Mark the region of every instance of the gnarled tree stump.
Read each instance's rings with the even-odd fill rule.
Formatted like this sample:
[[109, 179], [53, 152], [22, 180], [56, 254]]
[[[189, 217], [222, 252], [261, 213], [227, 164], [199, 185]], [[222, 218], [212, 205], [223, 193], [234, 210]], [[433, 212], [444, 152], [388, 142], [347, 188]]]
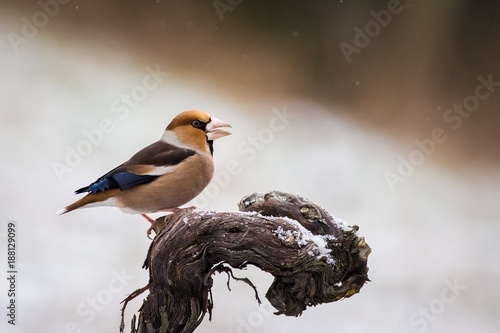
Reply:
[[[133, 293], [123, 302], [121, 331], [123, 331], [123, 313], [126, 303], [149, 288], [149, 294], [140, 309], [138, 323], [135, 316], [132, 320], [132, 332], [193, 332], [208, 311], [210, 316], [212, 307], [211, 288], [213, 283], [212, 276], [214, 272], [224, 272], [233, 277], [231, 268], [243, 268], [248, 265], [253, 265], [273, 275], [275, 279], [265, 296], [281, 315], [298, 316], [308, 307], [323, 303], [333, 302], [357, 294], [368, 278], [367, 258], [371, 250], [362, 237], [357, 236], [358, 226], [349, 227], [317, 205], [302, 197], [280, 192], [272, 192], [265, 194], [253, 194], [242, 199], [239, 204], [240, 212], [224, 212], [202, 211], [190, 208], [160, 218], [155, 221], [154, 228], [157, 234], [150, 247], [144, 266], [150, 273], [149, 285]], [[248, 279], [237, 279], [244, 281], [254, 287]], [[260, 302], [256, 289], [256, 299]]]

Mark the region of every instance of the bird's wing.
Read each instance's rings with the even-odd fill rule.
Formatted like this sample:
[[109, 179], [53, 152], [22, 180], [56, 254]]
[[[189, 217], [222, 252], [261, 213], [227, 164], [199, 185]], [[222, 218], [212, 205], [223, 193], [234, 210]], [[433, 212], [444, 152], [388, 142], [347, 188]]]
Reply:
[[193, 149], [180, 148], [162, 141], [158, 141], [141, 150], [137, 153], [128, 161], [110, 171], [91, 184], [75, 191], [75, 193], [79, 193], [90, 192], [95, 193], [111, 189], [118, 188], [122, 191], [128, 188], [151, 182], [160, 176], [173, 171], [180, 163], [196, 153]]

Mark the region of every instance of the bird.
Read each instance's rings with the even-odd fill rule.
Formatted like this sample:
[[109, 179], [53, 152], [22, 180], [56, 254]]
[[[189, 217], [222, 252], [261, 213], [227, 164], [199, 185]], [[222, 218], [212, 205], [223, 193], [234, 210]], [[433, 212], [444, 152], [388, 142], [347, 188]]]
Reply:
[[157, 212], [177, 212], [181, 206], [195, 198], [210, 182], [214, 173], [213, 155], [214, 151], [213, 144], [214, 140], [231, 134], [229, 124], [210, 115], [203, 111], [197, 110], [190, 110], [179, 113], [169, 124], [160, 139], [139, 151], [128, 160], [102, 176], [90, 184], [75, 191], [75, 194], [87, 193], [84, 197], [56, 212], [60, 215], [82, 208], [101, 206], [119, 207], [124, 213], [140, 214], [151, 223], [151, 227], [146, 231], [149, 239], [154, 220], [146, 214]]

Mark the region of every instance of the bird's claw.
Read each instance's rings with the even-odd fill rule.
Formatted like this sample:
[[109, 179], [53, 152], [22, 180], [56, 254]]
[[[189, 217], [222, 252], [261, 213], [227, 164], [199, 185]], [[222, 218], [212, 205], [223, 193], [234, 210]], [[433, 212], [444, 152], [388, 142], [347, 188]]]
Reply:
[[151, 236], [150, 238], [151, 233], [153, 230], [153, 224], [151, 224], [151, 225], [147, 230], [146, 232], [147, 236], [148, 239], [152, 240]]

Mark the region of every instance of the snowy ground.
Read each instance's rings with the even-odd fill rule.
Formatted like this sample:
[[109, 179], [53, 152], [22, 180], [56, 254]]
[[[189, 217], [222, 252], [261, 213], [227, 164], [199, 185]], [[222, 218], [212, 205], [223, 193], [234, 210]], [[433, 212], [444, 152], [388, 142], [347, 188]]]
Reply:
[[[6, 224], [15, 222], [18, 251], [17, 312], [16, 327], [9, 326], [4, 313], [0, 325], [2, 332], [117, 332], [121, 299], [147, 282], [147, 272], [140, 269], [150, 242], [145, 235], [147, 224], [143, 219], [109, 208], [83, 210], [57, 217], [54, 212], [75, 199], [73, 192], [128, 158], [140, 148], [158, 139], [172, 116], [185, 109], [200, 108], [234, 125], [233, 135], [215, 142], [215, 161], [220, 179], [193, 203], [207, 209], [234, 210], [241, 196], [258, 191], [279, 190], [298, 193], [314, 201], [349, 223], [358, 225], [372, 251], [369, 261], [371, 282], [350, 299], [309, 309], [299, 318], [274, 316], [267, 301], [258, 309], [251, 289], [243, 284], [232, 283], [232, 292], [226, 290], [224, 275], [215, 278], [213, 321], [205, 320], [197, 332], [371, 332], [497, 332], [499, 326], [500, 266], [496, 257], [500, 251], [498, 239], [500, 209], [498, 205], [499, 171], [478, 165], [459, 167], [460, 174], [432, 162], [443, 147], [437, 144], [434, 153], [392, 189], [385, 177], [386, 172], [397, 172], [399, 155], [406, 158], [417, 148], [399, 144], [397, 138], [362, 127], [309, 100], [267, 100], [229, 94], [200, 77], [184, 76], [166, 63], [139, 63], [126, 55], [61, 44], [39, 37], [30, 41], [19, 54], [14, 54], [5, 38], [0, 39], [0, 138], [3, 180], [1, 191], [0, 266], [6, 275]], [[254, 269], [237, 273], [252, 278], [263, 295], [272, 278]], [[162, 72], [154, 89], [141, 89], [144, 78], [158, 67]], [[236, 160], [238, 172], [227, 179], [220, 175]], [[121, 99], [121, 95], [135, 93], [139, 96], [129, 108]], [[8, 286], [5, 278], [0, 280], [3, 313]], [[128, 305], [128, 319], [141, 303], [137, 301]], [[86, 156], [68, 157], [69, 150], [79, 150]], [[89, 144], [85, 134], [93, 133], [94, 143]]]

